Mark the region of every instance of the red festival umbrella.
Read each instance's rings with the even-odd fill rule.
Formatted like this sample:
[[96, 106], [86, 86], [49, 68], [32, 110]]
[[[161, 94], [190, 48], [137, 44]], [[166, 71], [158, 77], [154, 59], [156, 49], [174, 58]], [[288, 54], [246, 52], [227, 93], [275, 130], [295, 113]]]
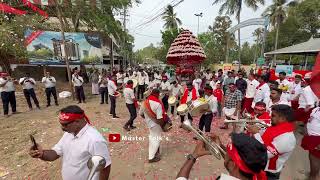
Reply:
[[206, 57], [204, 51], [196, 37], [188, 30], [183, 30], [174, 41], [169, 49], [167, 56], [167, 63], [170, 64], [183, 66], [185, 65], [196, 64], [200, 64]]

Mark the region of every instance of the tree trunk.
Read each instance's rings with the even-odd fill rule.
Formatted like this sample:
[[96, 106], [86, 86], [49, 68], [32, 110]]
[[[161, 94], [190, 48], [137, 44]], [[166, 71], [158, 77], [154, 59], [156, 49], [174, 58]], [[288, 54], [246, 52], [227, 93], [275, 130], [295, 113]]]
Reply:
[[65, 59], [67, 71], [68, 77], [69, 82], [70, 90], [71, 91], [73, 100], [75, 100], [75, 98], [72, 82], [70, 69], [69, 64], [69, 60], [67, 54], [65, 42], [65, 38], [64, 29], [63, 19], [61, 11], [57, 2], [57, 0], [56, 1], [56, 9], [58, 17], [60, 23], [60, 27], [62, 39], [62, 42], [64, 46], [64, 50], [66, 54]]
[[[276, 30], [276, 35], [275, 39], [276, 37], [275, 42], [275, 50], [277, 50], [278, 42], [279, 26], [279, 24], [277, 21]], [[274, 62], [276, 59], [276, 55], [274, 55]]]
[[[238, 47], [239, 45], [238, 55], [239, 69], [240, 71], [241, 63], [241, 48], [240, 33], [240, 28], [238, 31]], [[238, 20], [238, 24], [240, 24], [240, 12], [239, 12], [237, 20]]]

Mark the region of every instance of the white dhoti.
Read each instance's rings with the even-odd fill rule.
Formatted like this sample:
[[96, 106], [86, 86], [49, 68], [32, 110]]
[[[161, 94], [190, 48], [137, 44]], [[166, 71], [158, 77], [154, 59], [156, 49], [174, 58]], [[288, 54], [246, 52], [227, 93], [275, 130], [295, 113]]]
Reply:
[[94, 95], [98, 95], [99, 93], [99, 87], [98, 83], [92, 83], [92, 94]]
[[225, 116], [229, 117], [233, 116], [233, 115], [236, 110], [236, 108], [228, 108], [224, 107], [223, 110], [222, 110]]
[[162, 128], [158, 125], [153, 126], [155, 127], [149, 128], [150, 135], [149, 133], [149, 160], [153, 159], [155, 156], [159, 148], [159, 154], [160, 152], [160, 144]]

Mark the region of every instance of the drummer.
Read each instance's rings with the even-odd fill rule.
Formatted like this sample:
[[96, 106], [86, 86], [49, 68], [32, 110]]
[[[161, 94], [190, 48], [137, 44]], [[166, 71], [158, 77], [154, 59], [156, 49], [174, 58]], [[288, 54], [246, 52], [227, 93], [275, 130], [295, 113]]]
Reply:
[[[192, 82], [187, 82], [187, 88], [185, 88], [184, 92], [181, 99], [180, 104], [186, 104], [196, 100], [199, 96], [199, 93], [198, 92], [192, 84]], [[181, 123], [183, 123], [185, 116], [181, 115], [180, 117], [181, 119]], [[192, 121], [193, 119], [189, 112], [188, 115], [188, 119]]]
[[[175, 97], [176, 99], [176, 101], [180, 101], [180, 97], [182, 93], [182, 89], [183, 90], [181, 85], [176, 82], [178, 81], [173, 81], [171, 84], [170, 88], [169, 89], [170, 93], [170, 97]], [[175, 106], [171, 106], [171, 115], [172, 117], [176, 115], [174, 113], [175, 107]], [[179, 105], [179, 103], [177, 103], [176, 106], [177, 108]]]
[[208, 101], [209, 107], [208, 111], [204, 112], [204, 113], [201, 117], [199, 123], [199, 128], [202, 132], [205, 127], [205, 132], [208, 133], [210, 133], [211, 127], [211, 123], [214, 117], [216, 116], [217, 112], [218, 103], [217, 99], [213, 94], [213, 90], [211, 86], [209, 85], [208, 84], [205, 88], [204, 92], [205, 94], [205, 99]]

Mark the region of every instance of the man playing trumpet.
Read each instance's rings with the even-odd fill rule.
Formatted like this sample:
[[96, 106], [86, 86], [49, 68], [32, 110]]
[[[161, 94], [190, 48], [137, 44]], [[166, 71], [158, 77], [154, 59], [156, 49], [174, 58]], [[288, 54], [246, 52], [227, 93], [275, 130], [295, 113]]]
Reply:
[[269, 179], [274, 180], [280, 179], [280, 175], [281, 171], [284, 166], [285, 162], [288, 160], [294, 149], [296, 144], [296, 139], [294, 135], [294, 125], [293, 123], [294, 119], [293, 112], [290, 106], [282, 104], [272, 106], [272, 110], [271, 121], [272, 126], [265, 130], [261, 129], [256, 125], [247, 125], [248, 132], [252, 133], [257, 140], [264, 144], [268, 151], [268, 162], [265, 170]]

